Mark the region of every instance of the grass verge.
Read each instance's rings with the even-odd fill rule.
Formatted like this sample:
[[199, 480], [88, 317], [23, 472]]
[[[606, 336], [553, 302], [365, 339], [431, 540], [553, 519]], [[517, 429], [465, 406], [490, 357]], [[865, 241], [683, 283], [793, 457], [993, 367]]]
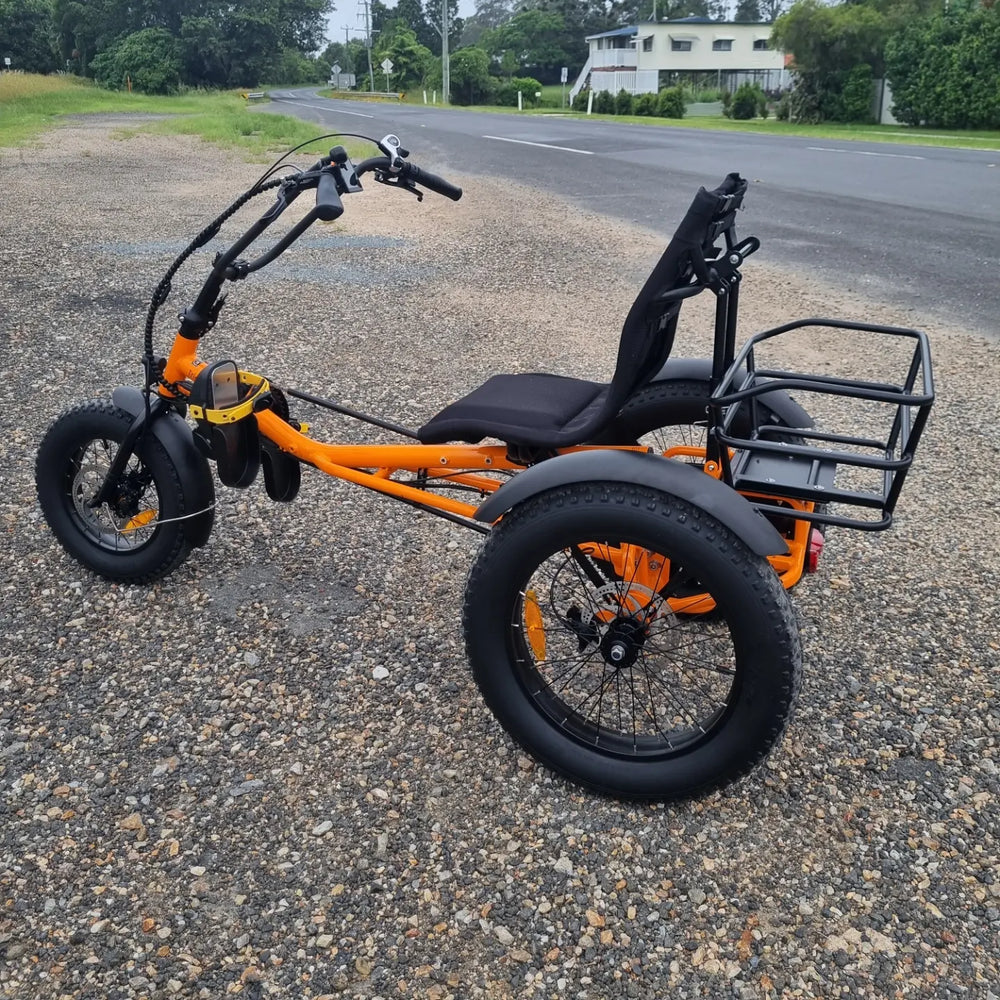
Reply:
[[[250, 108], [238, 92], [193, 92], [175, 96], [163, 97], [102, 90], [88, 81], [73, 77], [24, 74], [0, 74], [0, 146], [21, 146], [55, 125], [66, 115], [101, 113], [137, 113], [162, 115], [166, 117], [142, 123], [141, 130], [163, 133], [196, 135], [219, 146], [244, 150], [253, 159], [267, 159], [277, 151], [284, 150], [314, 137], [321, 127], [290, 116], [261, 112], [259, 105]], [[305, 147], [310, 151], [325, 151], [331, 143], [327, 141]], [[126, 135], [135, 135], [141, 128], [128, 126], [121, 131]]]

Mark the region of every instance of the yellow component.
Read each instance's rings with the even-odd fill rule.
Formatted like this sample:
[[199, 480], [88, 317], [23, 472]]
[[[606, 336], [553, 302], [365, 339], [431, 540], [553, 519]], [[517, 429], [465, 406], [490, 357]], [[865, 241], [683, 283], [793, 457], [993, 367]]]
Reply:
[[249, 372], [239, 371], [239, 379], [242, 384], [250, 387], [249, 392], [236, 405], [222, 409], [214, 409], [193, 404], [188, 405], [190, 414], [195, 420], [203, 420], [215, 424], [228, 424], [237, 422], [252, 414], [256, 403], [270, 388], [268, 380], [263, 376]]
[[541, 612], [535, 591], [530, 589], [525, 592], [524, 611], [524, 618], [527, 630], [528, 642], [537, 661], [545, 661], [546, 649], [545, 631]]
[[128, 521], [121, 530], [122, 535], [139, 529], [147, 525], [156, 518], [157, 511], [151, 508], [140, 512]]

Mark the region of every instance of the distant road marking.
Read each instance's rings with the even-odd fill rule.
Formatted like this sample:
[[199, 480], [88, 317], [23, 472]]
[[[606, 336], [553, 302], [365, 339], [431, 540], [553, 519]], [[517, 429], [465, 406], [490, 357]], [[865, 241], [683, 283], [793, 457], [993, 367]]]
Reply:
[[815, 151], [822, 151], [836, 153], [840, 153], [881, 157], [900, 158], [916, 160], [923, 160], [927, 158], [917, 155], [888, 153], [826, 147], [819, 147], [809, 146], [808, 149]]
[[329, 105], [321, 104], [308, 103], [300, 101], [281, 99], [281, 103], [287, 103], [310, 108], [316, 110], [328, 110], [336, 113], [371, 119], [376, 116], [356, 112], [343, 110], [339, 108], [330, 107]]
[[579, 149], [529, 141], [491, 135], [484, 135], [483, 138], [487, 139], [531, 146], [541, 148], [557, 150], [576, 153], [584, 155], [594, 155], [593, 151]]

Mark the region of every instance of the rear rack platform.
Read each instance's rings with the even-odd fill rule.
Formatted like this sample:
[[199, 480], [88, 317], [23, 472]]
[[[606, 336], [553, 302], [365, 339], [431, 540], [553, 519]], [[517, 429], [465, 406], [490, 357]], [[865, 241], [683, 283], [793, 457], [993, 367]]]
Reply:
[[[813, 512], [797, 512], [797, 516], [816, 522], [870, 530], [886, 529], [892, 522], [893, 512], [935, 396], [928, 338], [921, 331], [831, 319], [813, 318], [792, 322], [754, 335], [743, 346], [712, 395], [713, 422], [725, 479], [764, 513], [788, 513], [784, 498], [815, 503]], [[901, 337], [906, 358], [898, 381], [874, 381], [756, 367], [755, 354], [764, 342], [811, 326], [871, 333], [871, 357], [884, 358], [899, 353]], [[861, 436], [842, 430], [788, 429], [757, 420], [757, 402], [769, 392], [781, 391], [839, 397], [864, 411], [864, 425], [870, 436]], [[831, 513], [830, 503], [856, 508], [851, 515]], [[756, 427], [749, 438], [734, 434], [733, 426]], [[912, 340], [912, 352], [906, 350], [905, 339]], [[892, 338], [891, 346], [879, 338]]]

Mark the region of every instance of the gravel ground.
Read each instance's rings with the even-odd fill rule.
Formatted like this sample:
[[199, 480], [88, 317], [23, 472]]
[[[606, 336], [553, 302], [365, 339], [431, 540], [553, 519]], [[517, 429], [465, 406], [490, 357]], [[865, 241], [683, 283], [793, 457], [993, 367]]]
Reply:
[[[33, 456], [46, 424], [66, 405], [136, 381], [144, 300], [174, 251], [260, 169], [184, 138], [115, 138], [113, 120], [79, 120], [30, 149], [0, 152], [6, 208], [0, 262], [2, 529], [0, 637], [0, 986], [5, 997], [491, 997], [994, 997], [1000, 994], [997, 687], [1000, 566], [997, 484], [1000, 364], [996, 346], [951, 329], [932, 328], [940, 398], [892, 533], [831, 532], [821, 571], [796, 589], [807, 673], [800, 708], [786, 739], [761, 770], [731, 790], [685, 805], [636, 806], [587, 796], [520, 755], [481, 704], [464, 664], [458, 617], [465, 572], [478, 537], [375, 496], [308, 475], [295, 505], [272, 506], [260, 489], [222, 492], [214, 538], [167, 580], [150, 588], [112, 586], [71, 563], [46, 530], [33, 494]], [[494, 370], [547, 369], [594, 377], [610, 372], [620, 320], [659, 247], [653, 236], [521, 189], [475, 180], [459, 205], [429, 196], [423, 204], [381, 189], [350, 200], [346, 217], [235, 294], [211, 340], [213, 357], [231, 356], [278, 379], [414, 424]], [[745, 330], [812, 313], [919, 324], [841, 289], [821, 289], [767, 266], [766, 249], [746, 268]], [[857, 360], [864, 350], [818, 336], [801, 355], [824, 370]], [[704, 354], [711, 303], [694, 302], [679, 352]], [[192, 290], [198, 267], [182, 272], [168, 318]]]

